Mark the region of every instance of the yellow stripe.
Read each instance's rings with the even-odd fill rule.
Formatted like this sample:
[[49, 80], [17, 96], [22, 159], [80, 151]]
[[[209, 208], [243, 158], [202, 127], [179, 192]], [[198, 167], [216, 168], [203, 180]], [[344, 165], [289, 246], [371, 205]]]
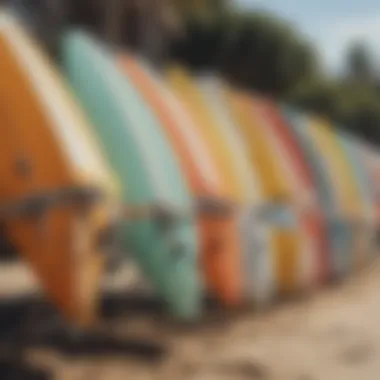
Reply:
[[244, 202], [244, 190], [239, 182], [239, 178], [233, 165], [234, 159], [231, 151], [225, 142], [219, 131], [219, 127], [216, 120], [210, 112], [205, 103], [201, 93], [194, 83], [193, 79], [185, 70], [178, 67], [172, 67], [167, 71], [167, 76], [171, 85], [179, 97], [183, 99], [184, 103], [192, 115], [199, 132], [202, 136], [217, 164], [220, 169], [220, 173], [228, 196], [233, 200], [239, 202]]
[[356, 185], [352, 170], [342, 150], [342, 148], [334, 136], [330, 126], [325, 120], [314, 118], [310, 118], [310, 130], [311, 134], [318, 145], [321, 153], [328, 162], [327, 166], [331, 173], [331, 177], [338, 192], [342, 212], [347, 216], [353, 218], [360, 218], [364, 211], [358, 188]]

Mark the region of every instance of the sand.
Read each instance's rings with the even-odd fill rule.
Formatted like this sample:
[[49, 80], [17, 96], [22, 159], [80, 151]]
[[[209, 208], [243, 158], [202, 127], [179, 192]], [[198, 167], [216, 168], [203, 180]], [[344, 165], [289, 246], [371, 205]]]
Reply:
[[[22, 366], [22, 379], [97, 380], [162, 380], [379, 380], [380, 373], [380, 263], [376, 264], [338, 285], [319, 290], [309, 298], [285, 302], [265, 312], [243, 311], [233, 315], [214, 310], [208, 312], [204, 322], [196, 326], [176, 326], [163, 319], [156, 305], [150, 305], [148, 301], [137, 305], [122, 297], [106, 304], [103, 321], [98, 331], [81, 337], [70, 338], [58, 328], [40, 337], [39, 333], [26, 344]], [[36, 289], [36, 283], [27, 269], [18, 265], [0, 268], [0, 286], [2, 299], [13, 293], [18, 295]], [[114, 279], [106, 284], [115, 294], [125, 288], [131, 289], [133, 275], [126, 269], [118, 274], [120, 280]], [[30, 307], [23, 306], [25, 314]], [[128, 277], [129, 285], [122, 282]]]

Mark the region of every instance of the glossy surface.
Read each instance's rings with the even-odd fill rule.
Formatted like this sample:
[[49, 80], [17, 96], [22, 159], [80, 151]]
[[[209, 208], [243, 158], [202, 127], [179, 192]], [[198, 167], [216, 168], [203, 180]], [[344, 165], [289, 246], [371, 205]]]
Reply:
[[358, 186], [360, 198], [362, 203], [362, 215], [357, 221], [355, 226], [358, 231], [359, 236], [358, 243], [356, 248], [358, 252], [356, 263], [357, 266], [360, 267], [368, 263], [369, 258], [372, 257], [375, 249], [375, 232], [376, 214], [373, 206], [375, 203], [370, 175], [359, 146], [355, 139], [347, 133], [342, 131], [339, 131], [336, 136], [341, 146], [354, 173], [356, 185]]
[[223, 94], [223, 82], [214, 76], [204, 74], [197, 80], [197, 86], [210, 112], [215, 119], [218, 127], [217, 132], [223, 142], [226, 152], [231, 156], [227, 159], [233, 165], [232, 169], [235, 174], [235, 179], [240, 187], [240, 197], [242, 206], [241, 227], [244, 252], [245, 293], [248, 299], [252, 299], [258, 303], [267, 303], [273, 298], [275, 289], [274, 270], [272, 258], [271, 232], [266, 223], [257, 217], [257, 209], [263, 205], [262, 190], [257, 174], [251, 167], [248, 152], [242, 137], [238, 132], [232, 114], [226, 104]]
[[[173, 66], [166, 71], [167, 84], [178, 99], [188, 111], [194, 121], [193, 125], [200, 137], [206, 145], [211, 158], [219, 176], [221, 195], [227, 200], [235, 205], [235, 207], [240, 207], [241, 195], [241, 189], [238, 183], [236, 183], [236, 176], [233, 170], [233, 166], [229, 160], [231, 156], [226, 149], [222, 138], [218, 133], [218, 125], [205, 104], [201, 94], [193, 81], [193, 79], [185, 69], [177, 66]], [[243, 246], [239, 236], [239, 215], [235, 212], [233, 216], [233, 225], [231, 226], [235, 232], [236, 240], [235, 249], [230, 252], [231, 264], [231, 268], [235, 273], [236, 282], [239, 290], [236, 294], [236, 302], [242, 302], [244, 293], [243, 274]]]
[[358, 148], [360, 155], [361, 160], [366, 169], [371, 186], [371, 196], [373, 200], [372, 209], [374, 213], [375, 224], [379, 229], [380, 225], [380, 175], [379, 154], [372, 149], [373, 147], [366, 143], [362, 142], [358, 143], [357, 141]]
[[329, 237], [329, 251], [328, 270], [329, 278], [333, 278], [344, 273], [347, 261], [347, 254], [351, 249], [350, 230], [348, 224], [339, 212], [339, 196], [333, 181], [332, 175], [328, 167], [328, 163], [323, 159], [315, 142], [308, 131], [309, 117], [304, 115], [289, 108], [283, 107], [283, 113], [289, 122], [289, 126], [300, 147], [304, 153], [306, 161], [310, 168], [310, 172], [317, 190], [318, 201], [323, 211], [327, 224], [327, 230]]
[[[120, 57], [119, 62], [124, 72], [140, 92], [159, 120], [162, 127], [177, 153], [182, 169], [188, 180], [195, 201], [207, 198], [212, 199], [216, 202], [223, 202], [223, 188], [218, 170], [210, 156], [208, 149], [194, 125], [193, 119], [187, 111], [165, 84], [162, 77], [145, 63], [127, 54]], [[240, 297], [240, 273], [234, 269], [234, 258], [238, 253], [238, 237], [234, 228], [234, 219], [232, 214], [222, 218], [215, 215], [208, 215], [201, 212], [197, 221], [200, 234], [201, 255], [200, 260], [205, 276], [207, 288], [223, 302], [228, 305], [236, 303]]]
[[360, 205], [359, 201], [358, 190], [352, 176], [352, 172], [345, 157], [339, 145], [335, 139], [328, 125], [321, 119], [311, 118], [310, 117], [307, 130], [314, 141], [319, 152], [321, 159], [325, 161], [327, 169], [337, 196], [337, 211], [339, 216], [348, 224], [348, 228], [346, 237], [347, 243], [344, 256], [342, 256], [341, 267], [342, 274], [348, 273], [354, 264], [355, 256], [358, 252], [354, 249], [359, 237], [356, 230], [354, 228], [355, 222], [360, 216]]
[[268, 133], [273, 140], [274, 147], [279, 156], [278, 159], [284, 162], [287, 175], [292, 186], [293, 197], [297, 205], [301, 227], [304, 231], [309, 247], [304, 256], [304, 278], [305, 286], [312, 286], [318, 282], [322, 282], [326, 279], [328, 270], [328, 238], [326, 230], [326, 225], [320, 208], [318, 203], [317, 190], [314, 183], [311, 172], [304, 154], [289, 126], [287, 121], [281, 113], [277, 105], [269, 100], [255, 99], [253, 107], [256, 107], [256, 111], [261, 113], [263, 117], [267, 122], [265, 126], [264, 131]]
[[0, 53], [3, 71], [0, 77], [1, 106], [0, 110], [1, 124], [0, 149], [2, 153], [0, 172], [2, 183], [0, 190], [0, 201], [3, 206], [30, 196], [43, 196], [58, 190], [89, 188], [103, 193], [103, 201], [88, 206], [85, 211], [73, 206], [48, 207], [43, 214], [6, 221], [5, 225], [10, 236], [17, 246], [20, 253], [29, 263], [41, 282], [44, 289], [63, 314], [74, 323], [85, 325], [95, 322], [99, 284], [105, 258], [97, 245], [100, 231], [111, 223], [112, 204], [117, 196], [117, 184], [105, 162], [84, 116], [77, 107], [63, 81], [39, 48], [27, 35], [12, 17], [0, 12]]
[[142, 220], [134, 220], [125, 225], [125, 250], [131, 250], [153, 287], [168, 303], [173, 314], [182, 318], [196, 318], [200, 311], [201, 286], [198, 274], [198, 240], [191, 196], [177, 159], [168, 141], [162, 133], [156, 117], [146, 105], [141, 96], [118, 68], [113, 55], [101, 44], [84, 33], [73, 31], [66, 34], [62, 46], [65, 70], [78, 98], [86, 110], [94, 125], [94, 132], [100, 137], [109, 160], [120, 179], [123, 193], [123, 200], [127, 206], [144, 205], [157, 205], [166, 209], [175, 216], [166, 222], [154, 217]]
[[289, 185], [280, 168], [278, 159], [262, 130], [262, 121], [254, 114], [252, 106], [252, 98], [246, 94], [235, 92], [226, 87], [225, 92], [226, 102], [233, 113], [237, 129], [246, 143], [253, 171], [257, 172], [261, 182], [265, 199], [269, 213], [265, 219], [272, 231], [273, 241], [273, 259], [277, 288], [282, 293], [290, 293], [299, 287], [300, 283], [301, 256], [303, 247], [302, 240], [302, 235], [298, 230], [296, 217], [292, 209], [290, 196], [291, 192]]

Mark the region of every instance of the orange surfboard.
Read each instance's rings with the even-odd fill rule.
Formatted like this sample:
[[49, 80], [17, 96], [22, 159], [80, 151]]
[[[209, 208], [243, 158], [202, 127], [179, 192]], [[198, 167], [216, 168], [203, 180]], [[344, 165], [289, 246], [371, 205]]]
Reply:
[[195, 126], [194, 121], [185, 108], [164, 84], [159, 76], [145, 64], [127, 55], [122, 55], [120, 59], [120, 64], [125, 74], [140, 92], [159, 120], [163, 129], [176, 151], [192, 192], [198, 212], [198, 222], [201, 251], [201, 263], [208, 289], [227, 305], [236, 305], [241, 301], [242, 291], [240, 265], [238, 253], [239, 247], [239, 239], [233, 214], [229, 209], [227, 199], [220, 176], [215, 164]]
[[115, 179], [103, 160], [97, 144], [89, 131], [87, 123], [58, 74], [13, 17], [3, 12], [0, 16], [0, 57], [2, 64], [2, 71], [0, 75], [0, 116], [1, 120], [0, 135], [0, 149], [2, 153], [0, 164], [0, 174], [2, 181], [0, 192], [1, 218], [10, 237], [36, 274], [48, 296], [64, 315], [72, 322], [84, 326], [95, 321], [99, 285], [104, 259], [100, 238], [103, 231], [107, 230], [112, 220], [113, 200], [118, 191]]

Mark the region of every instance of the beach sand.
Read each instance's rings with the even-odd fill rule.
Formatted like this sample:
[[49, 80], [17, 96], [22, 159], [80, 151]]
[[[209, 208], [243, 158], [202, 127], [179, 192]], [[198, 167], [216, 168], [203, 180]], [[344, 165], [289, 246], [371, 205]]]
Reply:
[[[20, 264], [0, 266], [0, 295], [3, 302], [0, 312], [4, 316], [2, 326], [8, 332], [7, 323], [13, 323], [14, 333], [9, 333], [6, 339], [12, 339], [12, 334], [19, 338], [24, 348], [22, 361], [14, 368], [5, 363], [5, 375], [22, 371], [21, 379], [94, 380], [278, 380], [379, 380], [380, 373], [380, 262], [375, 264], [341, 283], [317, 290], [311, 297], [284, 302], [264, 312], [250, 310], [228, 313], [214, 308], [207, 311], [205, 320], [195, 326], [182, 326], [172, 323], [163, 316], [159, 306], [148, 297], [142, 300], [132, 295], [138, 278], [128, 266], [105, 282], [102, 320], [98, 331], [80, 336], [69, 336], [58, 326], [51, 331], [40, 333], [39, 328], [47, 326], [54, 312], [43, 312], [37, 321], [35, 330], [31, 337], [19, 331], [25, 324], [33, 303], [41, 302], [37, 284], [29, 270]], [[10, 300], [9, 307], [4, 300]]]

